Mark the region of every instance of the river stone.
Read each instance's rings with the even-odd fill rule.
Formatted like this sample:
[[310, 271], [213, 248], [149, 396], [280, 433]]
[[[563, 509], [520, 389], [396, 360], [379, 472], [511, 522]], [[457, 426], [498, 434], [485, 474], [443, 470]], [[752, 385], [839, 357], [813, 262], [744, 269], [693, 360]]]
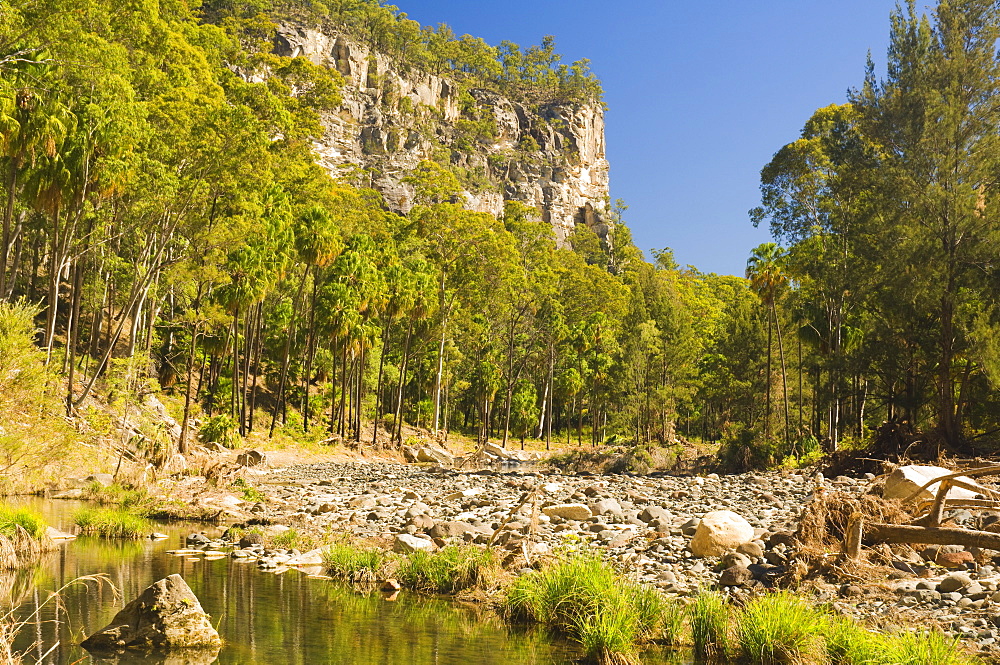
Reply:
[[[905, 500], [919, 490], [927, 482], [941, 477], [951, 475], [953, 471], [942, 467], [923, 465], [908, 465], [897, 468], [886, 479], [883, 495], [886, 499], [898, 499]], [[952, 500], [969, 499], [976, 498], [979, 493], [962, 488], [952, 487], [948, 492], [947, 497]], [[936, 483], [923, 490], [914, 497], [914, 501], [934, 500], [939, 487]], [[963, 476], [956, 479], [973, 486], [978, 486], [976, 482], [969, 478]]]
[[323, 563], [323, 553], [321, 549], [316, 549], [294, 556], [283, 564], [290, 567], [299, 566], [321, 566]]
[[753, 574], [746, 566], [740, 565], [733, 565], [722, 572], [719, 582], [719, 586], [741, 586], [753, 579]]
[[605, 498], [594, 502], [590, 507], [593, 514], [602, 516], [607, 515], [618, 517], [622, 517], [623, 513], [622, 508], [618, 501], [612, 498]]
[[724, 510], [711, 512], [705, 515], [700, 522], [690, 544], [690, 549], [698, 557], [713, 557], [718, 556], [745, 543], [752, 541], [755, 535], [753, 527], [742, 517], [736, 513]]
[[428, 532], [432, 538], [440, 538], [444, 539], [464, 536], [464, 534], [476, 531], [472, 526], [467, 523], [459, 521], [449, 521], [447, 522], [441, 522], [433, 525]]
[[580, 503], [570, 503], [566, 504], [558, 504], [542, 508], [543, 513], [551, 518], [556, 517], [564, 519], [581, 521], [588, 519], [594, 515], [588, 506]]
[[106, 651], [125, 647], [142, 649], [212, 647], [221, 645], [221, 639], [197, 598], [180, 575], [173, 574], [154, 583], [145, 589], [140, 596], [129, 603], [115, 616], [109, 625], [87, 638], [82, 644], [85, 649], [96, 651]]
[[938, 591], [942, 593], [947, 593], [959, 591], [971, 585], [972, 581], [971, 577], [966, 572], [955, 572], [944, 577], [938, 586]]
[[431, 552], [436, 548], [434, 544], [431, 540], [404, 533], [396, 535], [393, 548], [393, 552], [404, 554], [420, 551]]

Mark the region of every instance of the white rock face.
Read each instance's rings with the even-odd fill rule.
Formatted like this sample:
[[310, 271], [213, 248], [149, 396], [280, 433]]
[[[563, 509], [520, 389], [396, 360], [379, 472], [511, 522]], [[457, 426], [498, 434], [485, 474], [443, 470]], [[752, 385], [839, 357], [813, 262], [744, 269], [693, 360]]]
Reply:
[[[953, 471], [942, 467], [923, 465], [906, 465], [898, 468], [887, 477], [883, 494], [885, 498], [906, 500], [925, 484], [929, 481], [946, 476], [951, 475]], [[952, 487], [946, 496], [950, 499], [968, 499], [975, 498], [979, 493], [962, 488]], [[922, 491], [915, 497], [914, 501], [934, 500], [940, 485], [935, 483]], [[974, 480], [963, 476], [958, 479], [967, 484], [979, 487]]]
[[[488, 184], [467, 188], [462, 194], [466, 208], [499, 216], [506, 200], [520, 201], [538, 209], [555, 230], [557, 241], [564, 243], [576, 224], [586, 224], [605, 237], [610, 227], [602, 214], [609, 191], [609, 168], [606, 156], [604, 111], [601, 105], [543, 104], [538, 111], [488, 90], [474, 89], [469, 92], [480, 117], [493, 119], [497, 134], [484, 141], [482, 137], [465, 137], [456, 124], [465, 117], [457, 86], [449, 79], [412, 70], [403, 75], [391, 60], [346, 37], [300, 26], [280, 25], [275, 38], [277, 54], [306, 57], [315, 64], [336, 69], [345, 79], [341, 109], [322, 118], [327, 134], [314, 146], [322, 166], [334, 173], [342, 173], [341, 166], [351, 164], [373, 169], [371, 179], [362, 183], [381, 192], [391, 210], [407, 214], [414, 204], [415, 186], [402, 180], [420, 163], [442, 147], [452, 148], [453, 165], [484, 176]], [[429, 123], [435, 129], [431, 136], [424, 130]]]
[[432, 552], [435, 547], [434, 543], [430, 540], [403, 533], [405, 534], [398, 534], [395, 538], [393, 550], [395, 552], [405, 554], [420, 551]]
[[588, 506], [578, 503], [571, 503], [569, 504], [560, 504], [544, 507], [541, 511], [550, 518], [555, 517], [571, 520], [586, 520], [594, 515]]
[[689, 545], [692, 552], [698, 557], [710, 557], [719, 556], [725, 552], [753, 540], [754, 536], [754, 529], [743, 517], [731, 511], [715, 511], [707, 514], [703, 517]]

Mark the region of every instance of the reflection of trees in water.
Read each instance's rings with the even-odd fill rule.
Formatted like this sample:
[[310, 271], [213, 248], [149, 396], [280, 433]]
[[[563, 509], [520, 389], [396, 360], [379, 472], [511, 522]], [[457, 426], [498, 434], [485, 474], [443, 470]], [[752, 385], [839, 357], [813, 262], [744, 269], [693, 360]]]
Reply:
[[27, 600], [38, 583], [42, 581], [44, 576], [41, 572], [41, 568], [38, 564], [31, 566], [13, 570], [0, 570], [0, 607], [7, 609], [20, 605]]

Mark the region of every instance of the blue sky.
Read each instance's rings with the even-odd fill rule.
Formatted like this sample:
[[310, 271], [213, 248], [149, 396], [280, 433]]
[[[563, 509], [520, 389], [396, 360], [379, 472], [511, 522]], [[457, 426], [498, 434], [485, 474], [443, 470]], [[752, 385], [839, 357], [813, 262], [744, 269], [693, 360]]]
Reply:
[[815, 108], [845, 101], [847, 89], [861, 85], [868, 50], [882, 68], [894, 0], [694, 0], [629, 0], [614, 2], [591, 0], [395, 0], [402, 10], [423, 24], [449, 23], [459, 34], [470, 33], [495, 45], [505, 38], [527, 47], [551, 33], [566, 61], [589, 57], [607, 92], [607, 136], [613, 198], [623, 198], [630, 207], [625, 216], [640, 249], [672, 247], [680, 264], [690, 264], [706, 272], [742, 274], [751, 248], [770, 239], [766, 229], [753, 229], [746, 211], [758, 204], [759, 170], [781, 146], [793, 140]]

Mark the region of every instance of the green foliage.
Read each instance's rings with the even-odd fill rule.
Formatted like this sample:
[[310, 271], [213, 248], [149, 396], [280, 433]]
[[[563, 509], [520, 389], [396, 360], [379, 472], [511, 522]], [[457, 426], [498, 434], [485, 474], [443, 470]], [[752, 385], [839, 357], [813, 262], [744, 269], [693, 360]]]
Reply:
[[731, 610], [724, 596], [716, 592], [702, 590], [695, 596], [694, 601], [689, 607], [689, 617], [695, 654], [698, 658], [710, 660], [724, 658], [729, 653], [730, 638], [729, 638]]
[[262, 502], [266, 500], [266, 495], [258, 489], [254, 487], [243, 478], [237, 478], [231, 483], [232, 487], [239, 491], [245, 501], [252, 502]]
[[636, 663], [637, 645], [661, 635], [665, 616], [672, 616], [671, 631], [676, 627], [676, 607], [669, 605], [656, 590], [627, 580], [597, 555], [581, 553], [565, 555], [540, 570], [521, 575], [508, 590], [503, 607], [505, 613], [515, 620], [535, 622], [565, 634], [585, 647], [588, 657], [598, 662]]
[[199, 430], [199, 440], [205, 443], [217, 443], [225, 448], [234, 449], [239, 448], [242, 444], [243, 440], [238, 431], [237, 426], [233, 418], [226, 414], [218, 414], [205, 419]]
[[73, 520], [83, 533], [107, 538], [124, 539], [139, 539], [148, 537], [151, 532], [152, 526], [150, 522], [144, 518], [126, 510], [119, 509], [83, 508], [74, 513]]
[[391, 555], [384, 550], [373, 547], [363, 547], [344, 540], [333, 543], [323, 551], [323, 560], [329, 575], [338, 579], [357, 584], [372, 584], [383, 578], [392, 559]]
[[157, 500], [144, 488], [132, 488], [117, 482], [107, 486], [97, 481], [93, 481], [84, 488], [84, 497], [88, 500], [103, 505], [114, 506], [124, 511], [143, 516], [147, 516], [156, 510], [158, 506]]
[[448, 546], [432, 553], [419, 551], [410, 554], [403, 560], [398, 571], [398, 577], [405, 586], [424, 592], [442, 594], [453, 594], [475, 587], [492, 588], [502, 567], [494, 549], [469, 544]]
[[740, 612], [735, 622], [735, 645], [745, 662], [758, 665], [775, 665], [804, 662], [821, 662], [824, 654], [823, 633], [827, 618], [803, 600], [787, 592], [780, 592], [763, 596], [750, 601]]
[[16, 538], [18, 529], [22, 529], [32, 538], [39, 541], [45, 538], [48, 526], [41, 514], [26, 508], [17, 508], [7, 505], [0, 505], [0, 535], [9, 538]]

